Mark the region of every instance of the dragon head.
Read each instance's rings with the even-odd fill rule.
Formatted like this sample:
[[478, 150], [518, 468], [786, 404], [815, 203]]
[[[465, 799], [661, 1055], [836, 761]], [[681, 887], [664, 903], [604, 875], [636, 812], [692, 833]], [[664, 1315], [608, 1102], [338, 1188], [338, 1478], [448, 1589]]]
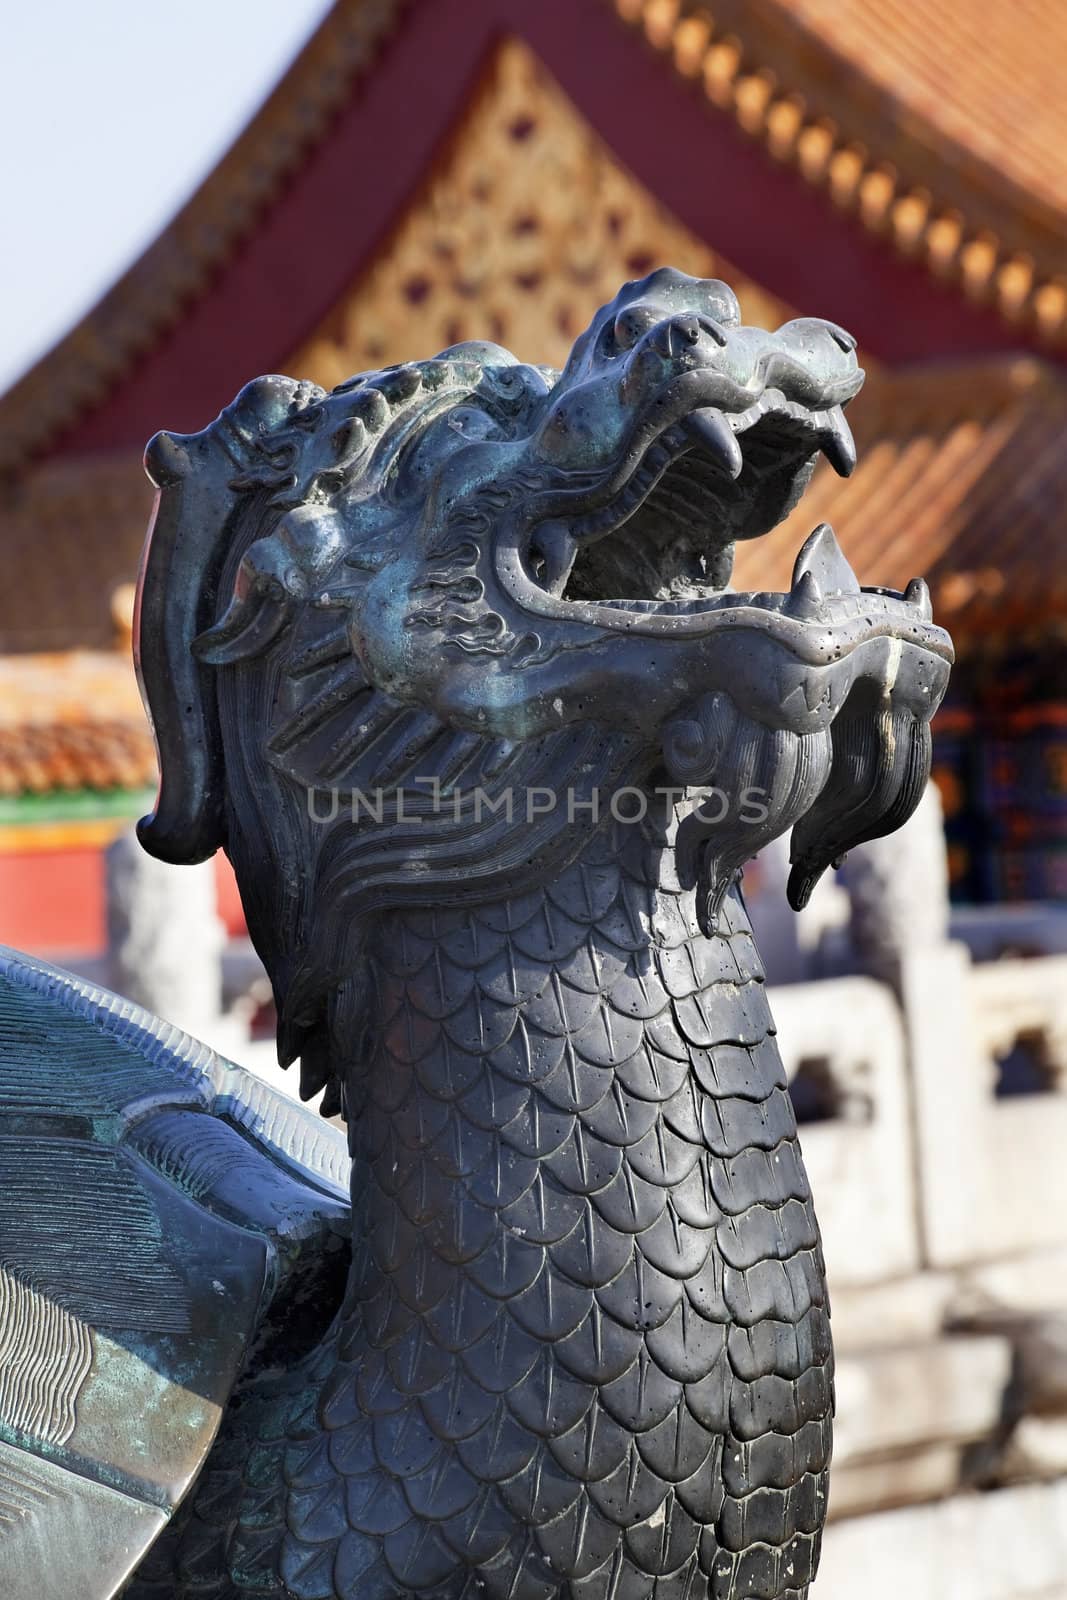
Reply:
[[[801, 318], [772, 333], [744, 326], [727, 286], [664, 269], [624, 287], [576, 342], [563, 373], [521, 363], [493, 343], [459, 344], [433, 359], [356, 377], [330, 393], [279, 376], [256, 380], [200, 435], [155, 437], [145, 460], [160, 491], [139, 587], [139, 668], [160, 751], [162, 782], [157, 811], [141, 825], [142, 843], [167, 860], [198, 860], [224, 844], [236, 865], [252, 929], [282, 1001], [289, 1055], [305, 1050], [330, 993], [349, 980], [364, 912], [410, 900], [433, 904], [516, 889], [577, 853], [607, 791], [664, 777], [698, 792], [677, 832], [678, 870], [694, 882], [707, 929], [736, 870], [770, 837], [793, 826], [792, 902], [802, 904], [819, 873], [853, 844], [899, 826], [919, 799], [929, 770], [929, 720], [945, 689], [952, 650], [920, 581], [901, 593], [860, 588], [828, 527], [816, 529], [798, 555], [791, 592], [748, 594], [729, 589], [734, 544], [770, 530], [797, 502], [821, 452], [846, 476], [856, 458], [842, 410], [863, 382], [852, 338], [831, 323]], [[532, 790], [552, 796], [531, 813], [500, 798]], [[745, 818], [736, 797], [760, 793]]]

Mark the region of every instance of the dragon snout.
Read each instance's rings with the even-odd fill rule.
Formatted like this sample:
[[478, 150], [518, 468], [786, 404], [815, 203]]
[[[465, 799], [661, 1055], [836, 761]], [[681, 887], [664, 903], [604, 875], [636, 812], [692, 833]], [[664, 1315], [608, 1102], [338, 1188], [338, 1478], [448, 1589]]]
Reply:
[[853, 396], [861, 386], [864, 375], [856, 360], [856, 339], [839, 325], [814, 317], [792, 319], [770, 334], [764, 334], [764, 349], [760, 358], [768, 385], [784, 377], [787, 385], [791, 377], [796, 392], [791, 398], [818, 401], [824, 391], [832, 387], [837, 403], [842, 403]]
[[785, 400], [818, 411], [850, 400], [864, 381], [851, 335], [836, 325], [817, 318], [794, 319], [773, 332], [723, 321], [703, 309], [689, 307], [664, 313], [664, 307], [640, 302], [622, 308], [612, 323], [610, 365], [614, 359], [625, 364], [618, 383], [621, 403], [640, 408], [686, 373], [698, 375], [707, 388], [707, 400], [729, 411], [744, 412], [772, 391]]
[[626, 307], [616, 318], [613, 327], [614, 342], [620, 351], [632, 349], [646, 337], [651, 348], [668, 361], [694, 348], [705, 338], [720, 348], [726, 344], [727, 332], [722, 322], [705, 312], [687, 311], [663, 317], [661, 311], [648, 305], [638, 304]]
[[685, 371], [704, 368], [730, 372], [733, 365], [731, 335], [738, 332], [706, 312], [697, 310], [676, 311], [664, 317], [662, 309], [643, 304], [628, 307], [616, 318], [613, 328], [616, 355], [625, 360], [627, 368], [620, 387], [623, 401], [636, 403], [657, 387]]

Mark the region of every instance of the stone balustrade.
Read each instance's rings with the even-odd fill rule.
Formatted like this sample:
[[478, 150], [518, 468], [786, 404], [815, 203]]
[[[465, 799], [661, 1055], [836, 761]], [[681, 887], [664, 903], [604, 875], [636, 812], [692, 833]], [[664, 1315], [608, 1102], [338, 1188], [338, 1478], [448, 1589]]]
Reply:
[[774, 988], [768, 993], [783, 1061], [801, 1113], [815, 1119], [802, 1122], [801, 1133], [806, 1165], [816, 1199], [831, 1280], [838, 1285], [870, 1284], [916, 1272], [920, 1261], [905, 1033], [899, 1007], [889, 987], [870, 977], [851, 977]]
[[[824, 1566], [814, 1600], [850, 1600], [862, 1571], [865, 1600], [906, 1590], [919, 1600], [1067, 1600], [1067, 1116], [1067, 956], [1054, 955], [976, 963], [958, 942], [924, 938], [880, 978], [854, 976], [771, 988], [770, 999], [800, 1117], [802, 1141], [823, 1227], [838, 1355], [837, 1437]], [[1027, 1543], [1016, 1562], [1002, 1554], [1018, 1540]], [[912, 1551], [902, 1577], [901, 1544]]]

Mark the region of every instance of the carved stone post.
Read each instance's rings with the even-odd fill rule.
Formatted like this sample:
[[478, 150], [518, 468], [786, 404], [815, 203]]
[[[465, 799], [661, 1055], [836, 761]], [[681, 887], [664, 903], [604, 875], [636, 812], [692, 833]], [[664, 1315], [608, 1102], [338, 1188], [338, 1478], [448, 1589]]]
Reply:
[[212, 1036], [221, 1013], [222, 993], [221, 959], [226, 931], [217, 913], [214, 866], [210, 861], [180, 870], [145, 854], [132, 831], [119, 836], [106, 851], [106, 878], [109, 986], [146, 1009], [196, 1036]]
[[936, 785], [930, 782], [912, 817], [896, 832], [860, 845], [850, 852], [840, 872], [849, 898], [851, 939], [854, 955], [863, 970], [897, 984], [901, 961], [924, 959], [947, 943], [949, 926], [948, 867], [941, 801]]

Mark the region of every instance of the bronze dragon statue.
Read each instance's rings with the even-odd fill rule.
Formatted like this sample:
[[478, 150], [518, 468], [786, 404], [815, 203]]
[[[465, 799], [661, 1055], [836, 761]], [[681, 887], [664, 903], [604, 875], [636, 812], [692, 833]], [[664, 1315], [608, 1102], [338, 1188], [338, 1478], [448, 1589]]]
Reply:
[[[944, 693], [952, 651], [920, 581], [901, 593], [860, 588], [826, 525], [802, 547], [789, 594], [731, 591], [733, 544], [765, 533], [797, 502], [821, 451], [845, 475], [855, 458], [842, 410], [863, 381], [849, 335], [811, 318], [768, 332], [743, 326], [730, 289], [664, 269], [624, 287], [577, 341], [562, 375], [477, 342], [322, 390], [278, 376], [256, 380], [200, 435], [156, 436], [146, 461], [160, 492], [140, 585], [139, 666], [159, 745], [162, 791], [140, 834], [147, 850], [176, 863], [228, 852], [278, 1005], [280, 1059], [300, 1062], [302, 1092], [348, 1122], [351, 1218], [305, 1130], [302, 1161], [240, 1110], [250, 1091], [192, 1104], [126, 1118], [126, 1160], [229, 1234], [272, 1246], [237, 1354], [211, 1369], [220, 1428], [173, 1482], [125, 1592], [136, 1599], [430, 1600], [804, 1600], [817, 1566], [831, 1448], [832, 1346], [818, 1229], [737, 877], [761, 844], [792, 827], [793, 904], [848, 847], [901, 825], [929, 776], [929, 720]], [[261, 1186], [287, 1186], [285, 1238]], [[207, 1162], [205, 1127], [237, 1143]]]

